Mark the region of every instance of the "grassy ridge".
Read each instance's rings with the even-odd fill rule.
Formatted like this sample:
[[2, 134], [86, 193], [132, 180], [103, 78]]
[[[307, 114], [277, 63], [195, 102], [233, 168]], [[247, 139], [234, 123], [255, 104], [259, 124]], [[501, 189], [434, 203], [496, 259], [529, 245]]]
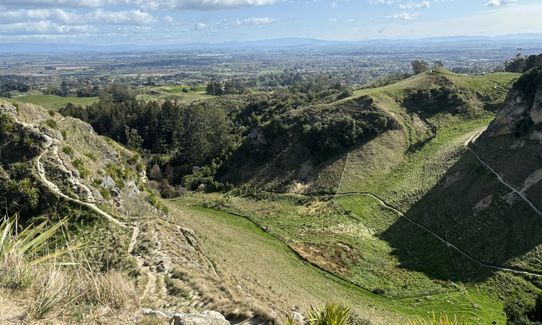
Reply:
[[[507, 289], [493, 279], [504, 276], [488, 274], [449, 249], [430, 235], [381, 206], [371, 198], [353, 195], [332, 199], [313, 198], [309, 199], [293, 195], [269, 195], [259, 199], [198, 195], [182, 199], [191, 204], [210, 204], [215, 208], [242, 214], [293, 249], [307, 260], [344, 279], [375, 293], [377, 297], [393, 302], [390, 308], [411, 314], [427, 316], [434, 310], [443, 311], [476, 324], [503, 321], [502, 302], [498, 295]], [[470, 137], [486, 127], [494, 117], [493, 111], [504, 99], [510, 84], [517, 76], [513, 74], [491, 74], [486, 76], [470, 77], [440, 71], [420, 75], [385, 87], [358, 91], [355, 96], [369, 96], [379, 108], [389, 113], [402, 125], [400, 129], [386, 132], [369, 142], [350, 151], [336, 162], [341, 162], [342, 173], [335, 173], [339, 179], [326, 181], [339, 184], [338, 193], [370, 192], [382, 197], [390, 204], [406, 212], [449, 176], [447, 172], [467, 154], [464, 144]], [[443, 88], [450, 91], [461, 107], [439, 107], [438, 102], [415, 106], [408, 102], [416, 91], [424, 91], [428, 94], [439, 93]], [[521, 282], [514, 276], [506, 280], [512, 287]], [[438, 225], [425, 220], [437, 231], [445, 231]], [[442, 276], [451, 272], [462, 275], [458, 277]], [[468, 274], [480, 274], [482, 278], [469, 278]]]

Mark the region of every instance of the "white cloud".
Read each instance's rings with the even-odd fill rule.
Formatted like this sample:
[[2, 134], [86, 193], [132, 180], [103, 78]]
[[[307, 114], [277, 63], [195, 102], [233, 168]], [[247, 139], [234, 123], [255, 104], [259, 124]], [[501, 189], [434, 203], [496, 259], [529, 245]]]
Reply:
[[211, 10], [233, 8], [270, 5], [276, 3], [278, 0], [149, 0], [132, 0], [138, 5], [145, 9], [156, 10], [186, 9], [195, 10]]
[[491, 0], [486, 3], [487, 8], [488, 7], [496, 7], [507, 6], [517, 4], [517, 0]]
[[402, 9], [413, 9], [430, 8], [431, 6], [431, 2], [429, 1], [421, 1], [419, 2], [408, 2], [403, 4], [399, 4], [399, 7]]
[[2, 0], [2, 5], [9, 7], [23, 7], [36, 8], [40, 7], [42, 8], [47, 7], [80, 8], [95, 8], [102, 7], [107, 5], [116, 4], [129, 4], [132, 0]]
[[244, 20], [245, 24], [250, 25], [266, 25], [273, 24], [279, 21], [277, 20], [279, 19], [274, 19], [267, 17], [250, 17], [252, 18], [247, 18]]
[[401, 12], [401, 13], [390, 15], [387, 17], [388, 19], [397, 20], [412, 20], [416, 19], [419, 15], [419, 13], [415, 13]]
[[136, 25], [143, 25], [152, 23], [155, 20], [153, 16], [140, 10], [114, 11], [107, 11], [100, 8], [88, 13], [82, 14], [72, 11], [68, 11], [61, 9], [32, 9], [28, 10], [22, 9], [21, 10], [0, 12], [0, 24], [21, 23], [31, 23], [37, 21], [51, 21], [60, 24], [69, 25], [73, 25], [96, 24], [94, 23], [117, 25], [115, 24]]
[[1, 4], [8, 8], [99, 8], [111, 5], [135, 5], [142, 9], [161, 10], [179, 9], [208, 10], [244, 7], [270, 5], [275, 3], [279, 0], [1, 0]]
[[48, 35], [55, 34], [79, 34], [88, 33], [94, 31], [94, 27], [90, 26], [74, 26], [62, 25], [49, 21], [40, 21], [34, 22], [17, 23], [0, 25], [0, 34], [19, 35]]
[[[383, 23], [359, 28], [343, 34], [343, 39], [362, 39], [383, 38], [416, 38], [449, 36], [482, 35], [488, 36], [497, 35], [531, 33], [536, 32], [540, 25], [540, 12], [542, 12], [542, 4], [538, 3], [537, 4], [519, 5], [508, 7], [504, 10], [488, 10], [480, 11], [464, 16], [441, 19], [422, 21], [412, 21], [408, 24], [401, 23], [387, 24]], [[363, 38], [358, 36], [363, 34]]]

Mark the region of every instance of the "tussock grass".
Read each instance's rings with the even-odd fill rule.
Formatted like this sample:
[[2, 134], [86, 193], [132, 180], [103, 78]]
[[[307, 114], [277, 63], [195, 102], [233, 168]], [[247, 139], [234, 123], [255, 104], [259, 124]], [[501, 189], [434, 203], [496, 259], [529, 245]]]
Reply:
[[134, 283], [122, 273], [115, 271], [100, 273], [89, 267], [83, 266], [91, 264], [78, 254], [67, 254], [75, 251], [79, 246], [60, 248], [53, 250], [49, 249], [52, 240], [58, 230], [66, 224], [67, 218], [51, 226], [46, 222], [33, 226], [29, 226], [18, 233], [17, 218], [6, 218], [0, 224], [0, 289], [7, 289], [21, 298], [26, 310], [25, 318], [30, 321], [34, 321], [46, 318], [66, 317], [70, 318], [81, 311], [105, 306], [110, 310], [121, 310], [130, 311], [139, 306], [139, 298]]
[[33, 298], [29, 303], [26, 317], [30, 320], [37, 320], [45, 318], [45, 316], [57, 316], [62, 314], [76, 301], [76, 284], [69, 279], [59, 268], [55, 267], [48, 270], [36, 270], [34, 275], [38, 276], [32, 287]]
[[312, 307], [308, 315], [308, 321], [309, 325], [345, 325], [350, 324], [351, 321], [350, 308], [340, 304], [336, 303], [328, 303], [322, 308]]

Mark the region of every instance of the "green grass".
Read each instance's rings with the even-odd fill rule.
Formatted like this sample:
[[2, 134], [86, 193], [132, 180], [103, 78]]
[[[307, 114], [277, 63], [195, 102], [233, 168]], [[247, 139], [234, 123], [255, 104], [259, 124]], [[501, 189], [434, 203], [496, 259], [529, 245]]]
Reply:
[[[141, 100], [158, 100], [162, 101], [169, 100], [173, 100], [188, 104], [195, 102], [206, 100], [214, 97], [206, 94], [205, 86], [197, 86], [195, 91], [191, 90], [191, 86], [173, 85], [168, 86], [151, 86], [143, 88], [140, 92], [140, 94], [136, 97]], [[182, 89], [187, 89], [189, 92], [183, 92]]]
[[65, 107], [69, 103], [77, 105], [86, 106], [98, 101], [97, 97], [88, 97], [83, 98], [75, 97], [62, 97], [54, 95], [30, 94], [29, 95], [25, 95], [14, 98], [6, 99], [7, 100], [13, 102], [29, 103], [41, 106], [47, 109], [56, 110]]
[[[412, 304], [416, 310], [407, 313], [431, 317], [433, 311], [477, 323], [503, 322], [502, 303], [498, 296], [515, 285], [519, 278], [509, 277], [505, 285], [487, 276], [474, 280], [463, 274], [480, 274], [479, 267], [449, 249], [426, 232], [403, 220], [371, 198], [359, 195], [344, 196], [334, 200], [308, 199], [293, 195], [272, 195], [260, 200], [235, 197], [223, 197], [215, 195], [197, 195], [183, 198], [185, 203], [211, 206], [216, 209], [242, 214], [313, 263], [343, 279], [374, 292], [400, 310], [407, 305], [394, 305], [399, 301]], [[472, 77], [445, 72], [418, 75], [400, 82], [376, 89], [367, 89], [356, 92], [357, 96], [371, 95], [376, 105], [396, 117], [403, 128], [385, 133], [368, 143], [349, 152], [340, 162], [345, 161], [338, 193], [353, 192], [372, 192], [407, 213], [440, 183], [455, 177], [446, 173], [467, 153], [464, 142], [488, 125], [494, 116], [492, 109], [505, 99], [506, 90], [518, 75], [503, 73]], [[432, 88], [444, 79], [453, 84], [469, 105], [468, 112], [453, 114], [444, 111], [428, 112], [424, 118], [437, 128], [436, 137], [430, 138], [432, 133], [428, 123], [414, 115], [403, 105], [403, 100], [412, 90]], [[451, 219], [447, 229], [453, 229], [455, 236], [459, 235], [454, 228], [455, 219]], [[434, 229], [441, 230], [440, 224], [425, 220]], [[478, 92], [489, 97], [481, 102]], [[448, 278], [451, 270], [460, 276]], [[429, 213], [436, 208], [424, 205]], [[431, 218], [440, 220], [438, 215]]]
[[[169, 204], [174, 217], [185, 225], [194, 229], [203, 242], [205, 251], [221, 270], [234, 274], [245, 283], [249, 281], [257, 287], [270, 285], [271, 290], [266, 290], [266, 299], [272, 302], [279, 296], [290, 304], [297, 304], [306, 310], [312, 305], [321, 305], [331, 301], [337, 301], [351, 307], [357, 312], [365, 313], [374, 306], [405, 317], [427, 317], [435, 312], [439, 315], [457, 316], [474, 324], [489, 323], [494, 320], [503, 324], [502, 303], [495, 297], [474, 286], [453, 285], [447, 292], [438, 294], [428, 293], [413, 297], [396, 298], [373, 294], [337, 277], [332, 276], [300, 260], [287, 245], [275, 238], [281, 230], [275, 228], [287, 229], [294, 226], [294, 222], [285, 218], [275, 221], [276, 217], [271, 214], [266, 217], [254, 218], [255, 224], [243, 218], [230, 214], [209, 209], [191, 206], [198, 202], [198, 198], [190, 197], [174, 201]], [[301, 219], [302, 224], [317, 227], [324, 223], [291, 214], [291, 219]], [[260, 201], [251, 205], [258, 210], [270, 210], [269, 201], [260, 204], [268, 204], [265, 208], [259, 207]], [[281, 213], [293, 208], [292, 203], [283, 202], [282, 210], [277, 208]], [[380, 310], [370, 315], [387, 315], [384, 311]], [[202, 195], [203, 200], [212, 201], [212, 196]], [[266, 229], [272, 236], [258, 228], [255, 223]], [[372, 248], [365, 246], [364, 254], [368, 254]], [[370, 278], [370, 273], [364, 270], [365, 276]], [[409, 277], [408, 273], [400, 275]], [[262, 288], [252, 288], [257, 291]]]

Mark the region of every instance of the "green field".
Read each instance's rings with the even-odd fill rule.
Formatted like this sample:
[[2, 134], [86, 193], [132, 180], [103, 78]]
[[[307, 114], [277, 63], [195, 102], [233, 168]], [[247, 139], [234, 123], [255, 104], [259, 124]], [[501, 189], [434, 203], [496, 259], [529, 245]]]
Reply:
[[62, 97], [54, 95], [30, 94], [26, 95], [22, 95], [14, 98], [5, 99], [12, 102], [16, 102], [29, 103], [41, 106], [47, 109], [53, 110], [57, 110], [64, 107], [70, 103], [77, 105], [86, 106], [98, 101], [98, 97], [85, 97], [81, 98], [77, 97]]
[[[201, 101], [212, 98], [214, 96], [207, 95], [205, 90], [205, 86], [197, 86], [195, 90], [192, 90], [190, 86], [174, 85], [170, 85], [168, 86], [151, 86], [142, 88], [138, 92], [137, 98], [143, 100], [157, 100], [162, 101], [169, 100], [181, 102], [187, 104], [195, 102]], [[183, 89], [187, 90], [187, 92], [183, 92]]]

